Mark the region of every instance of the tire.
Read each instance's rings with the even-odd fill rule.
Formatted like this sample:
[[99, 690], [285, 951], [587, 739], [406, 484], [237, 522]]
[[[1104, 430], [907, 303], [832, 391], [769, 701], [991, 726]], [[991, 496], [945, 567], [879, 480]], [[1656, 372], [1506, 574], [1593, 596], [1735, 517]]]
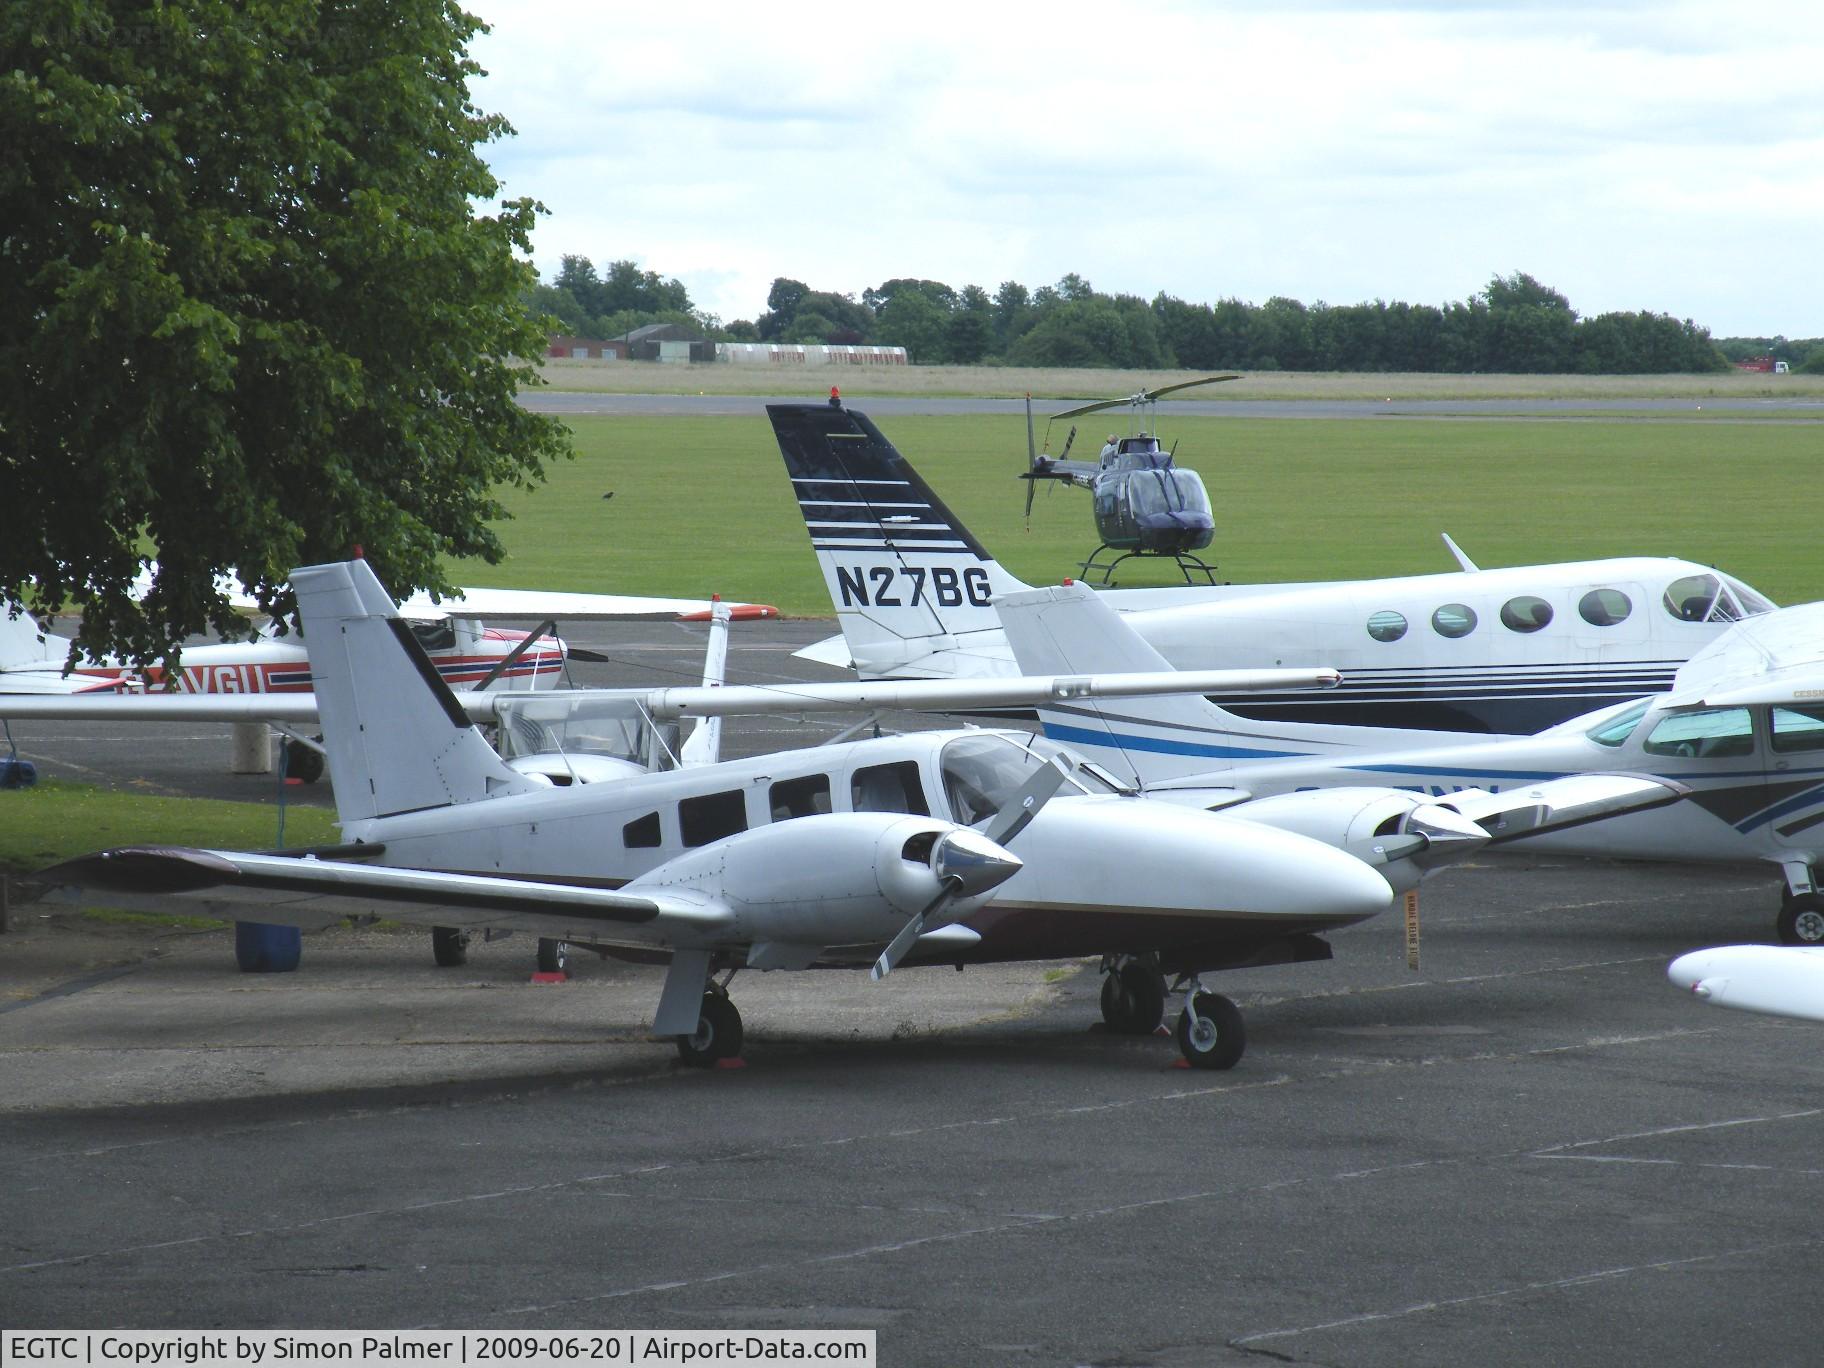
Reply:
[[711, 1068], [718, 1060], [738, 1056], [744, 1041], [744, 1029], [739, 1013], [730, 1000], [718, 993], [706, 993], [703, 999], [697, 1031], [693, 1036], [677, 1036], [677, 1046], [682, 1062], [696, 1067]]
[[1245, 1049], [1245, 1028], [1240, 1011], [1229, 999], [1218, 994], [1196, 993], [1191, 996], [1177, 1023], [1177, 1040], [1183, 1056], [1192, 1067], [1207, 1069], [1229, 1069], [1239, 1061]]
[[1164, 976], [1150, 958], [1128, 962], [1119, 971], [1124, 996], [1130, 1008], [1130, 1025], [1127, 1034], [1150, 1035], [1162, 1023], [1167, 992]]
[[1805, 946], [1824, 945], [1824, 897], [1813, 893], [1785, 898], [1776, 921], [1776, 935], [1781, 944]]
[[288, 737], [283, 740], [281, 748], [281, 761], [284, 777], [297, 779], [307, 784], [316, 782], [324, 774], [325, 760], [322, 753], [306, 745], [298, 743]]
[[470, 937], [468, 932], [457, 928], [432, 927], [432, 946], [435, 963], [440, 967], [456, 967], [466, 964]]
[[537, 946], [537, 972], [546, 974], [566, 972], [568, 947], [566, 942], [549, 938], [539, 938]]
[[1103, 1020], [1109, 1032], [1116, 1034], [1133, 1034], [1132, 1023], [1134, 1015], [1134, 1007], [1117, 972], [1112, 970], [1103, 976], [1100, 998], [1100, 1004]]

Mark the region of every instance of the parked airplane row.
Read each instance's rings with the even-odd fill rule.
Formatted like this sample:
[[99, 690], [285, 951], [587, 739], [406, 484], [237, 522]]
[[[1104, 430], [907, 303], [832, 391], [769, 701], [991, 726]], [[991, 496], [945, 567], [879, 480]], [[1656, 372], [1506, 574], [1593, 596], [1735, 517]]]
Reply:
[[[709, 1063], [738, 1049], [741, 1029], [724, 980], [738, 970], [939, 963], [1087, 954], [1104, 960], [1103, 1014], [1115, 1030], [1151, 1031], [1173, 975], [1186, 993], [1177, 1038], [1191, 1063], [1224, 1068], [1240, 1056], [1245, 1031], [1233, 1004], [1204, 988], [1200, 976], [1224, 968], [1328, 956], [1321, 932], [1369, 916], [1430, 871], [1499, 840], [1578, 840], [1581, 829], [1651, 833], [1708, 821], [1728, 787], [1699, 766], [1670, 775], [1657, 765], [1474, 759], [1528, 738], [1476, 739], [1412, 726], [1452, 690], [1458, 723], [1564, 709], [1580, 689], [1611, 690], [1636, 665], [1629, 695], [1670, 685], [1680, 661], [1742, 619], [1816, 633], [1739, 582], [1688, 562], [1629, 560], [1347, 584], [1141, 591], [1027, 590], [990, 559], [865, 417], [831, 404], [769, 408], [849, 643], [881, 673], [923, 676], [913, 683], [707, 689], [458, 701], [362, 562], [300, 570], [295, 584], [319, 694], [286, 702], [290, 721], [320, 714], [346, 845], [314, 856], [132, 849], [88, 857], [50, 873], [52, 883], [109, 890], [110, 898], [186, 896], [220, 915], [310, 926], [374, 908], [435, 927], [440, 960], [455, 956], [468, 929], [514, 929], [671, 965], [655, 1023], [692, 1063]], [[827, 706], [1038, 707], [1051, 742], [1010, 731], [923, 733], [720, 764], [709, 727], [683, 742], [662, 733], [663, 717], [803, 710], [820, 688]], [[1231, 667], [1272, 657], [1322, 679], [1322, 632], [1356, 613], [1369, 643], [1398, 649], [1438, 594], [1427, 639], [1406, 654], [1412, 707], [1346, 697], [1341, 716], [1394, 708], [1399, 730], [1260, 720], [1264, 710], [1321, 718], [1324, 694], [1269, 695], [1287, 678], [1171, 676], [1168, 643]], [[1554, 729], [1600, 747], [1678, 745], [1681, 760], [1741, 759], [1739, 733], [1645, 721], [1714, 707], [1722, 642], [1661, 703], [1610, 703], [1601, 738], [1579, 725]], [[1824, 929], [1792, 805], [1741, 826], [1781, 836], [1794, 935]], [[1502, 658], [1509, 683], [1420, 685], [1467, 640]], [[128, 707], [176, 703], [248, 718], [277, 700], [143, 699]], [[1768, 754], [1804, 730], [1765, 695]], [[1162, 692], [1242, 688], [1235, 714]], [[1509, 636], [1557, 671], [1555, 684], [1513, 662]], [[613, 732], [606, 764], [577, 753], [588, 730]], [[475, 715], [499, 722], [500, 754], [469, 725]], [[1708, 807], [1676, 802], [1691, 787]]]

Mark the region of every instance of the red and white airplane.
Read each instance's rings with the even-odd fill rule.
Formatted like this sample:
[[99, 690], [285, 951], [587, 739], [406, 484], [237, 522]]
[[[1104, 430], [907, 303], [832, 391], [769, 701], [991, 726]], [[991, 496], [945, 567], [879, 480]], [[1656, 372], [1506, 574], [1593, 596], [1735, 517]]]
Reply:
[[[525, 590], [471, 588], [436, 603], [422, 593], [400, 604], [400, 613], [447, 685], [455, 689], [520, 690], [556, 687], [570, 651], [551, 625], [535, 633], [485, 625], [492, 618], [580, 621], [655, 619], [709, 621], [711, 601]], [[0, 694], [60, 695], [165, 690], [190, 694], [297, 694], [312, 690], [306, 649], [299, 637], [264, 632], [253, 641], [186, 647], [175, 672], [110, 660], [80, 660], [66, 672], [72, 644], [68, 638], [41, 631], [27, 614], [13, 615], [0, 604]], [[730, 615], [737, 619], [774, 617], [778, 610], [768, 605], [730, 604]], [[254, 611], [253, 600], [235, 585], [229, 595], [238, 607]]]

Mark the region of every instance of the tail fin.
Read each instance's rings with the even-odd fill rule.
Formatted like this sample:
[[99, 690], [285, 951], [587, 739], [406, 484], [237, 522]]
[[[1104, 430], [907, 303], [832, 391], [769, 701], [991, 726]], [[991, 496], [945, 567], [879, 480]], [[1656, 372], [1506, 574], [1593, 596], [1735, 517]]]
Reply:
[[767, 409], [851, 655], [862, 677], [948, 678], [1006, 674], [1008, 656], [993, 603], [1003, 595], [1028, 588], [992, 557], [867, 417], [832, 402], [825, 404], [769, 405]]
[[[1195, 694], [1100, 701], [1085, 699], [1041, 706], [1040, 714], [1047, 736], [1081, 751], [1111, 771], [1144, 787], [1194, 775], [1206, 775], [1259, 761], [1321, 754], [1334, 748], [1320, 735], [1329, 728], [1260, 722], [1238, 717]], [[1086, 585], [1068, 584], [1000, 598], [999, 613], [1020, 674], [1031, 675], [1171, 670], [1171, 664]]]
[[507, 767], [473, 726], [365, 561], [358, 560], [295, 569], [291, 576], [307, 648], [339, 819], [344, 823], [530, 791], [539, 786]]
[[42, 633], [29, 613], [20, 608], [14, 617], [14, 606], [0, 599], [0, 669], [61, 669], [66, 662], [69, 641]]

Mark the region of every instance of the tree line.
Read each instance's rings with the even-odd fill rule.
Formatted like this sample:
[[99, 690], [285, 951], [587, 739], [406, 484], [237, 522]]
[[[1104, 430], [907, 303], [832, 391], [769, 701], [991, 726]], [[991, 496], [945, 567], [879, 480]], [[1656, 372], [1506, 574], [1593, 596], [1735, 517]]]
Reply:
[[566, 256], [552, 284], [535, 286], [526, 301], [574, 333], [607, 338], [651, 322], [688, 323], [714, 340], [902, 345], [916, 364], [1384, 372], [1600, 374], [1709, 372], [1751, 356], [1772, 355], [1798, 369], [1824, 370], [1824, 340], [1714, 339], [1698, 323], [1648, 311], [1616, 311], [1583, 318], [1563, 294], [1523, 272], [1496, 276], [1474, 297], [1439, 305], [1387, 301], [1335, 306], [1275, 296], [1259, 306], [1232, 297], [1213, 304], [1192, 303], [1161, 292], [1152, 299], [1099, 292], [1075, 272], [1037, 290], [1009, 280], [995, 290], [898, 277], [854, 295], [812, 288], [800, 280], [776, 278], [759, 317], [727, 323], [693, 308], [684, 284], [619, 260], [600, 275], [587, 257]]

